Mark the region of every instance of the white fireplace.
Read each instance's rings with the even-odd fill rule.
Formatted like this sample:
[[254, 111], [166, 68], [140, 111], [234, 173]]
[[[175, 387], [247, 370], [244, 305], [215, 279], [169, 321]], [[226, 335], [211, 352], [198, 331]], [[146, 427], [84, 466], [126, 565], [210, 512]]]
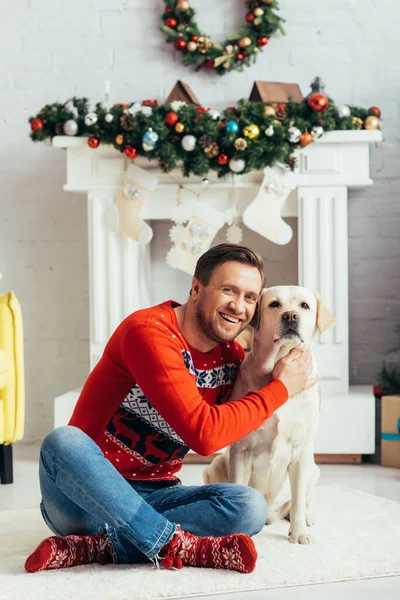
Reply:
[[[316, 452], [320, 454], [366, 454], [374, 452], [375, 428], [374, 398], [370, 386], [349, 386], [348, 267], [348, 189], [373, 185], [369, 173], [369, 149], [371, 144], [382, 140], [380, 131], [336, 131], [329, 133], [304, 149], [297, 151], [298, 165], [296, 169], [298, 188], [289, 197], [283, 209], [283, 217], [297, 218], [297, 264], [290, 272], [298, 272], [298, 281], [278, 280], [279, 272], [269, 284], [288, 283], [298, 284], [317, 291], [336, 318], [336, 326], [325, 333], [314, 347], [321, 374], [322, 401], [320, 426], [316, 442]], [[67, 182], [63, 189], [68, 192], [80, 192], [87, 195], [90, 292], [90, 368], [96, 364], [108, 339], [120, 322], [131, 312], [169, 298], [184, 301], [189, 290], [190, 277], [183, 273], [179, 274], [166, 265], [160, 252], [168, 249], [165, 237], [161, 241], [156, 234], [152, 243], [144, 246], [115, 232], [107, 226], [106, 216], [121, 188], [128, 159], [111, 147], [101, 145], [96, 151], [88, 147], [86, 139], [60, 136], [53, 139], [53, 146], [67, 149]], [[151, 224], [158, 220], [169, 220], [177, 203], [177, 191], [179, 183], [195, 191], [201, 190], [201, 177], [184, 178], [179, 168], [168, 174], [161, 172], [155, 162], [138, 159], [134, 163], [155, 173], [159, 180], [158, 188], [145, 200], [142, 217]], [[254, 197], [264, 174], [260, 171], [216, 181], [216, 174], [209, 174], [210, 186], [200, 199], [224, 212], [232, 205], [232, 193], [237, 193], [239, 213], [243, 211]], [[73, 390], [56, 398], [55, 425], [66, 424], [80, 390]], [[193, 201], [193, 195], [184, 189], [180, 196], [184, 203]]]

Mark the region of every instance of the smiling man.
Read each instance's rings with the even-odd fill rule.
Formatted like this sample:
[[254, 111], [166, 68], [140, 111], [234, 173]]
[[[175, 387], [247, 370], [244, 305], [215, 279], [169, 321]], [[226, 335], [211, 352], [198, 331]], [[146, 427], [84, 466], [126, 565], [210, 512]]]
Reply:
[[295, 350], [275, 367], [272, 382], [264, 388], [252, 391], [234, 402], [228, 402], [244, 353], [234, 338], [252, 321], [264, 281], [263, 264], [259, 256], [244, 246], [222, 244], [207, 251], [197, 263], [189, 298], [183, 305], [170, 301], [131, 314], [122, 322], [110, 339], [101, 358], [85, 384], [69, 424], [50, 433], [43, 442], [40, 459], [41, 508], [44, 520], [56, 535], [43, 541], [26, 561], [25, 568], [31, 572], [90, 563], [134, 563], [150, 560], [167, 568], [185, 565], [232, 569], [246, 573], [254, 569], [257, 556], [251, 537], [262, 529], [268, 515], [264, 497], [253, 488], [234, 484], [183, 486], [176, 475], [189, 448], [202, 455], [210, 455], [253, 431], [291, 396], [314, 384], [310, 351]]

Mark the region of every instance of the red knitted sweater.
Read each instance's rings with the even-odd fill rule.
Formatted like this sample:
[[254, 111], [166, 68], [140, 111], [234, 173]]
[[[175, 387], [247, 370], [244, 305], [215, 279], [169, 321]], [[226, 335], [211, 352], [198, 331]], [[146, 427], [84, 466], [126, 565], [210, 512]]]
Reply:
[[181, 467], [184, 456], [190, 448], [201, 455], [208, 455], [236, 441], [256, 428], [288, 399], [287, 389], [280, 380], [274, 380], [267, 386], [257, 391], [251, 391], [239, 400], [228, 402], [244, 352], [237, 342], [219, 343], [210, 353], [203, 353], [189, 346], [181, 334], [173, 307], [178, 306], [174, 301], [168, 301], [157, 306], [132, 313], [120, 325], [110, 339], [100, 360], [87, 379], [69, 423], [83, 430], [98, 444], [104, 454], [126, 479], [143, 480], [161, 480], [176, 479], [175, 474]]

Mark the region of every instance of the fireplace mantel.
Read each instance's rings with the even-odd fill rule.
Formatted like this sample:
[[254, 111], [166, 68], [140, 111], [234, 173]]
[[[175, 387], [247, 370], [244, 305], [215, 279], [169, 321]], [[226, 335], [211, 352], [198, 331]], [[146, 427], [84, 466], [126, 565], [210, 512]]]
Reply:
[[[299, 284], [317, 291], [336, 317], [337, 326], [325, 333], [314, 347], [321, 373], [321, 385], [323, 396], [320, 428], [316, 442], [316, 452], [326, 454], [366, 454], [374, 452], [375, 426], [374, 400], [371, 388], [349, 388], [348, 289], [348, 189], [370, 186], [373, 182], [369, 172], [369, 151], [371, 144], [382, 142], [381, 131], [331, 131], [304, 149], [296, 151], [298, 161], [295, 173], [298, 184], [296, 192], [290, 195], [283, 209], [283, 217], [298, 217], [298, 250]], [[151, 259], [149, 246], [140, 246], [134, 241], [110, 230], [105, 223], [104, 215], [116, 198], [122, 185], [128, 159], [111, 146], [101, 145], [95, 150], [88, 147], [86, 138], [60, 136], [53, 138], [53, 146], [66, 149], [67, 181], [63, 190], [87, 194], [88, 203], [88, 225], [90, 292], [90, 367], [94, 367], [109, 337], [125, 316], [138, 309], [152, 304], [150, 284]], [[177, 202], [177, 191], [179, 184], [200, 192], [202, 177], [184, 177], [179, 168], [167, 173], [162, 172], [155, 161], [137, 158], [134, 163], [155, 173], [159, 180], [158, 188], [146, 199], [143, 209], [143, 219], [170, 219]], [[215, 173], [209, 173], [210, 186], [201, 196], [201, 201], [224, 211], [231, 206], [233, 189], [238, 200], [239, 212], [244, 210], [254, 197], [263, 177], [263, 170], [243, 175], [234, 175], [218, 180]], [[72, 392], [56, 398], [56, 407], [76, 402], [77, 392]], [[184, 190], [181, 196], [183, 202], [193, 202], [194, 195]]]

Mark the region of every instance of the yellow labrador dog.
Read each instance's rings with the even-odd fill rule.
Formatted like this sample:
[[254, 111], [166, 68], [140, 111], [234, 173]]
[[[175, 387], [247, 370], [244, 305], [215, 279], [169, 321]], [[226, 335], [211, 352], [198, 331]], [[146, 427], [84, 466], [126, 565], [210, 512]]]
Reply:
[[[231, 446], [208, 466], [203, 474], [205, 483], [229, 482], [250, 485], [263, 493], [269, 508], [269, 517], [267, 523], [290, 516], [289, 540], [293, 543], [307, 544], [313, 541], [306, 526], [314, 523], [310, 510], [314, 488], [319, 476], [319, 469], [314, 462], [313, 441], [317, 430], [319, 418], [319, 383], [305, 391], [292, 397], [258, 428]], [[334, 324], [334, 319], [322, 302], [311, 290], [297, 286], [276, 286], [262, 291], [258, 312], [258, 323], [255, 327], [251, 349], [242, 364], [233, 392], [231, 400], [236, 400], [251, 390], [259, 389], [271, 381], [271, 374], [277, 361], [288, 354], [292, 348], [310, 346], [317, 335]], [[287, 502], [280, 500], [287, 485]]]

